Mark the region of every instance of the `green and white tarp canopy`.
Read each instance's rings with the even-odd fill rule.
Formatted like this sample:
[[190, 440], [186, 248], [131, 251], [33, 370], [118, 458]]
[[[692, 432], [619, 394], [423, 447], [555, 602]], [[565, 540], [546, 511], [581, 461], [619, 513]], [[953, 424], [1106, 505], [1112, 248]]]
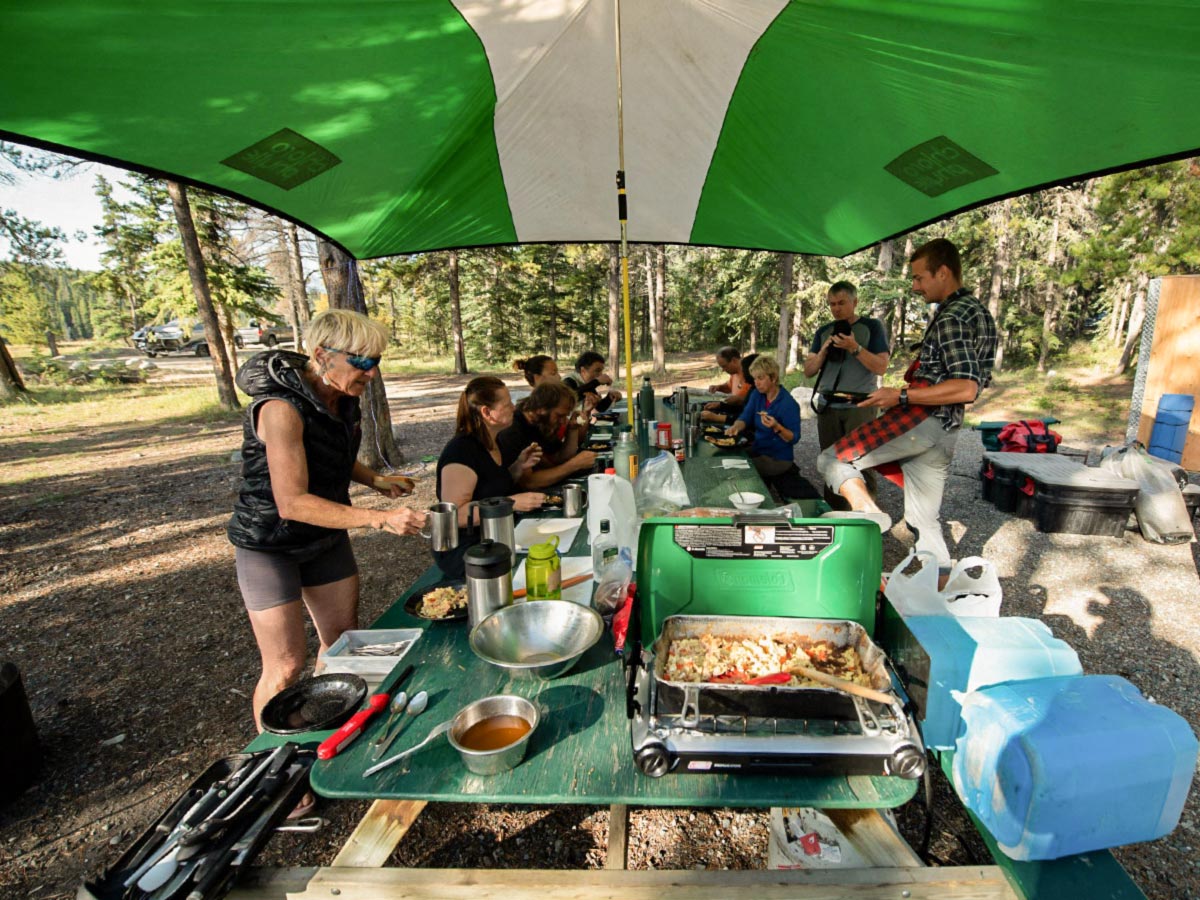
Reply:
[[[292, 218], [363, 258], [440, 248], [542, 241], [615, 241], [619, 235], [614, 179], [618, 166], [615, 0], [13, 0], [0, 7], [4, 52], [0, 60], [0, 131], [5, 137], [167, 175], [234, 195]], [[742, 247], [840, 255], [986, 200], [1101, 171], [1193, 153], [1200, 145], [1200, 1], [956, 0], [624, 0], [619, 4], [630, 240]]]

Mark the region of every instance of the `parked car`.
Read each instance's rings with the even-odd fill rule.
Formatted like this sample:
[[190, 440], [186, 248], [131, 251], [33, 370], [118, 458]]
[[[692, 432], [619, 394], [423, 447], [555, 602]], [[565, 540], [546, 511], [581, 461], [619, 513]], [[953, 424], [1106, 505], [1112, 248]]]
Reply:
[[[163, 354], [178, 352], [192, 353], [197, 356], [208, 356], [209, 351], [203, 325], [200, 321], [193, 325], [189, 333], [185, 332], [185, 325], [178, 320], [172, 320], [160, 325], [145, 326], [132, 334], [131, 341], [135, 348], [151, 357]], [[235, 345], [240, 349], [243, 345], [243, 339], [239, 333], [235, 338]]]
[[256, 320], [250, 320], [246, 326], [238, 329], [237, 333], [245, 346], [260, 345], [271, 348], [278, 344], [292, 341], [294, 337], [292, 327], [288, 324], [272, 324], [268, 322]]

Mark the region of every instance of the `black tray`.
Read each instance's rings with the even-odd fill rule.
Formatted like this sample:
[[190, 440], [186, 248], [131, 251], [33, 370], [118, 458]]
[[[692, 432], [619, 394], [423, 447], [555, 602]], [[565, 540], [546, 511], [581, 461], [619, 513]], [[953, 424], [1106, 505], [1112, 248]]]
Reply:
[[468, 609], [464, 607], [444, 617], [438, 618], [426, 616], [419, 612], [420, 603], [424, 596], [435, 589], [446, 587], [461, 589], [465, 588], [465, 579], [459, 578], [457, 579], [447, 579], [413, 593], [404, 604], [404, 610], [412, 616], [431, 622], [453, 622], [465, 620], [468, 616]]
[[580, 450], [600, 453], [605, 452], [611, 452], [613, 448], [613, 441], [589, 440], [580, 447]]
[[[159, 847], [180, 819], [212, 785], [248, 765], [256, 765], [274, 752], [273, 748], [255, 753], [239, 753], [220, 759], [208, 767], [125, 851], [114, 863], [80, 886], [76, 894], [77, 900], [118, 900], [145, 896], [136, 886], [127, 890], [123, 883], [141, 864], [145, 855], [142, 851]], [[285, 784], [274, 794], [276, 798], [242, 826], [231, 826], [232, 833], [213, 840], [205, 857], [211, 853], [214, 866], [223, 856], [227, 865], [216, 867], [222, 870], [203, 892], [203, 900], [215, 900], [225, 895], [261, 850], [276, 828], [296, 805], [308, 787], [308, 774], [315, 757], [313, 750], [300, 750], [288, 766]], [[198, 887], [192, 878], [172, 892], [154, 895], [164, 900], [181, 900]], [[205, 872], [195, 872], [203, 881]], [[236, 848], [236, 855], [228, 856]]]

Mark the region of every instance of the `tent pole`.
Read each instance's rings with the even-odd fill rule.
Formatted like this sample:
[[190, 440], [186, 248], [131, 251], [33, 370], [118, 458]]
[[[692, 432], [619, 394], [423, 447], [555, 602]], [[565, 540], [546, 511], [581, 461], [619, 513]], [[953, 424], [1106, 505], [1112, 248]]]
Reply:
[[632, 366], [627, 221], [627, 200], [625, 178], [623, 123], [622, 67], [621, 48], [620, 0], [614, 0], [617, 97], [617, 121], [619, 166], [616, 176], [620, 230], [620, 258], [623, 304], [623, 331], [625, 355], [625, 377], [627, 392], [627, 422], [632, 426], [634, 422], [634, 400]]

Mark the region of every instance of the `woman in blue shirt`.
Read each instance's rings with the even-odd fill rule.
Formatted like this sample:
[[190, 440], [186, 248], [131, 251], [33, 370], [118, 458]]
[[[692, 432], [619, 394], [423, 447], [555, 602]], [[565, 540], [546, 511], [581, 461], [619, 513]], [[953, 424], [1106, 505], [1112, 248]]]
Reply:
[[793, 447], [800, 438], [800, 410], [798, 404], [788, 391], [782, 389], [778, 364], [772, 356], [758, 356], [748, 370], [753, 379], [755, 388], [750, 394], [743, 411], [737, 420], [725, 430], [727, 435], [735, 436], [748, 428], [753, 429], [753, 443], [751, 449], [751, 459], [759, 473], [767, 483], [794, 470]]

